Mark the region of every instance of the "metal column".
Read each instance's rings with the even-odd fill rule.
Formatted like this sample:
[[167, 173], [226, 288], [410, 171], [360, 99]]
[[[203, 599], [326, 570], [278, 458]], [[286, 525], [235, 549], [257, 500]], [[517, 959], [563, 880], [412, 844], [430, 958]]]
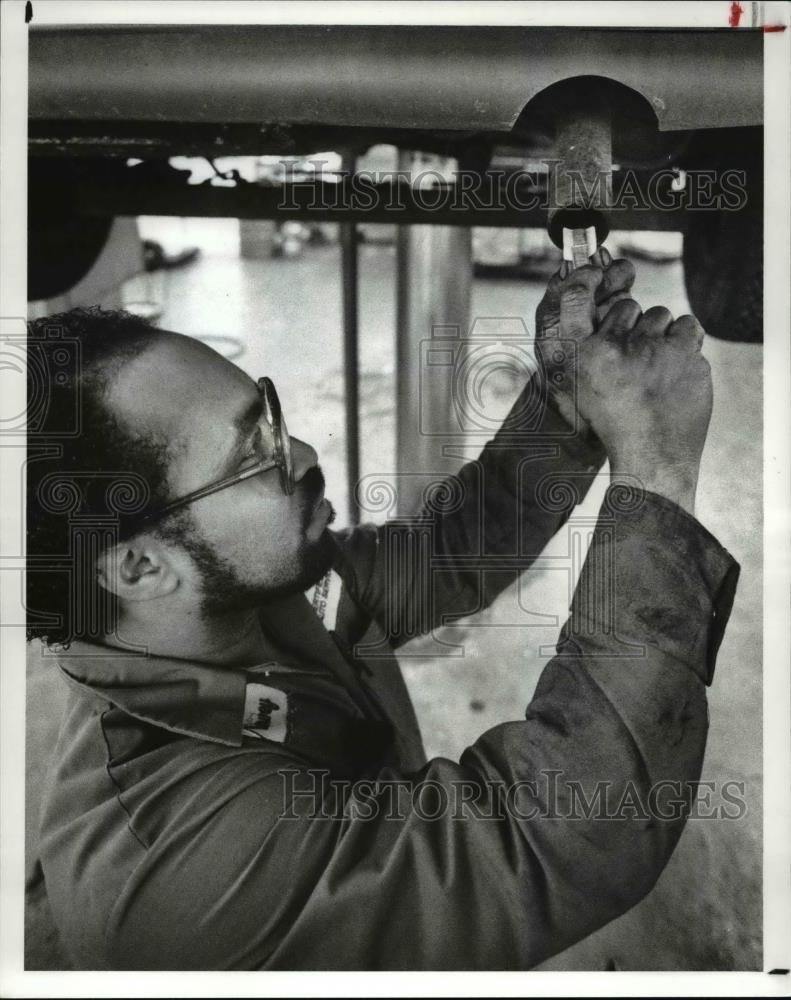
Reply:
[[[396, 455], [398, 487], [398, 515], [414, 514], [419, 505], [426, 478], [415, 473], [449, 473], [457, 470], [459, 461], [442, 457], [442, 439], [421, 433], [421, 426], [446, 427], [452, 411], [451, 393], [453, 370], [451, 365], [439, 386], [433, 381], [431, 394], [421, 393], [420, 368], [425, 345], [435, 327], [457, 326], [462, 339], [468, 334], [472, 275], [472, 230], [468, 227], [414, 225], [398, 227], [396, 255], [397, 277], [396, 351], [397, 371]], [[451, 175], [456, 168], [455, 161], [433, 156], [400, 153], [399, 170], [412, 170], [413, 181], [425, 170]]]
[[[344, 363], [344, 384], [346, 408], [346, 455], [349, 523], [353, 525], [359, 523], [359, 509], [356, 499], [356, 489], [360, 472], [359, 418], [359, 363], [358, 340], [358, 236], [356, 222], [345, 222], [340, 224], [340, 233], [342, 264], [342, 296]], [[343, 170], [353, 173], [356, 162], [355, 158], [343, 156]]]

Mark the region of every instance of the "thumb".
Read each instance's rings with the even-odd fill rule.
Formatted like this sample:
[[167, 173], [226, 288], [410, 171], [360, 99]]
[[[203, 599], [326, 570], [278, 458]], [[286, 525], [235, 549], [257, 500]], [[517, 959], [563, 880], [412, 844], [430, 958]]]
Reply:
[[536, 310], [536, 329], [538, 339], [557, 334], [557, 328], [560, 321], [560, 293], [566, 272], [561, 265], [561, 269], [552, 276], [541, 300]]
[[603, 278], [603, 271], [599, 268], [588, 265], [572, 272], [562, 284], [560, 291], [560, 337], [576, 340], [581, 340], [594, 333], [596, 312], [595, 293]]

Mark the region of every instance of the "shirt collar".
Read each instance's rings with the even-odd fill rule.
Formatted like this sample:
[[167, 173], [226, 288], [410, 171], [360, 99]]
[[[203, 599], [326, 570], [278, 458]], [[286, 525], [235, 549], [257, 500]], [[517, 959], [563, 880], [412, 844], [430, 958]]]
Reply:
[[357, 702], [354, 674], [304, 594], [296, 594], [261, 609], [260, 615], [264, 636], [264, 647], [260, 666], [249, 670], [139, 652], [129, 652], [113, 646], [77, 640], [57, 656], [59, 667], [71, 681], [85, 687], [130, 715], [181, 734], [235, 746], [242, 744], [247, 684], [252, 680], [250, 674], [266, 670], [280, 672], [307, 669], [325, 673], [328, 679], [341, 684], [346, 696]]
[[236, 746], [241, 745], [247, 676], [245, 671], [231, 667], [220, 667], [173, 658], [128, 653], [114, 647], [77, 640], [57, 656], [59, 666], [70, 680], [84, 686], [132, 716], [182, 734]]
[[221, 667], [171, 658], [128, 654], [108, 646], [78, 641], [59, 657], [59, 665], [70, 683], [86, 688], [129, 716], [182, 735], [235, 747], [264, 741], [283, 745], [304, 760], [313, 761], [339, 775], [358, 775], [372, 766], [396, 762], [393, 728], [387, 720], [365, 717], [330, 672], [283, 668], [282, 664], [268, 663], [245, 670]]

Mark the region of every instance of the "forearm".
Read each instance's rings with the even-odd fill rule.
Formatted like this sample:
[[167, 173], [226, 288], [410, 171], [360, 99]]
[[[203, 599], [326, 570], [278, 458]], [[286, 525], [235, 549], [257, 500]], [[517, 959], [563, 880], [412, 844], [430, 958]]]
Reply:
[[613, 486], [622, 486], [630, 490], [639, 484], [642, 489], [661, 497], [676, 505], [694, 517], [695, 513], [695, 500], [698, 477], [698, 467], [686, 465], [682, 467], [651, 467], [644, 464], [619, 462], [611, 465], [610, 482]]
[[[528, 382], [493, 440], [484, 447], [479, 460], [484, 472], [484, 505], [498, 515], [487, 519], [487, 543], [491, 552], [510, 552], [518, 536], [522, 541], [523, 554], [537, 556], [566, 520], [574, 505], [582, 502], [605, 459], [604, 449], [588, 426], [549, 392], [541, 374], [537, 372]], [[509, 525], [515, 516], [518, 520], [513, 537], [501, 525]]]

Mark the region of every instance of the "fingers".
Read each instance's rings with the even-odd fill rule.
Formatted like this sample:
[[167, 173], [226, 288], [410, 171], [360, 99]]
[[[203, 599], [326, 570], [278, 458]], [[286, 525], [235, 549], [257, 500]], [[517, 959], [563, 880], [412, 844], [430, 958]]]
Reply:
[[541, 301], [539, 308], [551, 310], [559, 308], [560, 292], [564, 279], [561, 275], [560, 269], [551, 277], [544, 295]]
[[636, 325], [634, 331], [634, 336], [644, 336], [648, 338], [655, 338], [664, 337], [673, 323], [673, 316], [667, 308], [660, 306], [656, 306], [647, 310]]
[[704, 337], [704, 331], [702, 327], [695, 317], [691, 315], [683, 315], [671, 324], [667, 332], [668, 337], [681, 339], [688, 338], [697, 350], [700, 350]]
[[629, 336], [641, 318], [642, 312], [639, 304], [630, 297], [617, 301], [609, 311], [603, 321], [598, 331], [602, 336], [622, 340]]
[[[602, 306], [614, 297], [622, 297], [632, 288], [635, 278], [635, 270], [631, 262], [625, 259], [613, 260], [605, 248], [600, 248], [591, 259], [591, 267], [603, 271], [603, 276], [595, 294], [596, 306]], [[561, 291], [566, 281], [578, 272], [573, 271], [569, 262], [563, 261], [559, 270], [551, 277], [539, 308], [539, 313], [549, 315], [555, 314], [559, 311]]]
[[596, 306], [596, 312], [597, 330], [616, 302], [632, 298], [630, 291], [623, 291], [610, 296], [605, 302]]
[[[571, 262], [565, 260], [561, 261], [559, 268], [550, 279], [539, 307], [550, 311], [554, 308], [559, 308], [561, 291], [565, 281], [581, 271], [593, 269], [602, 270], [610, 266], [612, 258], [604, 248], [600, 248], [591, 258], [591, 264], [574, 271]], [[607, 264], [603, 263], [606, 255]], [[615, 264], [623, 263], [619, 261]]]
[[603, 278], [602, 269], [588, 265], [574, 271], [560, 286], [560, 328], [562, 336], [577, 340], [588, 336], [593, 332], [595, 324], [595, 293]]
[[604, 271], [603, 279], [596, 292], [596, 304], [602, 304], [611, 296], [629, 291], [633, 286], [635, 278], [635, 269], [631, 262], [625, 259], [619, 259], [613, 261]]
[[608, 268], [612, 262], [612, 257], [608, 250], [604, 246], [600, 246], [595, 252], [590, 259], [591, 263], [595, 266], [602, 268]]
[[704, 336], [704, 330], [694, 316], [686, 315], [674, 321], [673, 317], [669, 310], [661, 306], [655, 306], [642, 313], [639, 304], [629, 296], [614, 303], [601, 323], [598, 332], [603, 336], [629, 343], [634, 345], [642, 339], [649, 341], [667, 340], [690, 345], [696, 350], [700, 350]]
[[536, 325], [537, 337], [541, 338], [555, 333], [559, 322], [560, 300], [560, 291], [563, 281], [560, 270], [551, 277], [546, 290], [536, 310]]

